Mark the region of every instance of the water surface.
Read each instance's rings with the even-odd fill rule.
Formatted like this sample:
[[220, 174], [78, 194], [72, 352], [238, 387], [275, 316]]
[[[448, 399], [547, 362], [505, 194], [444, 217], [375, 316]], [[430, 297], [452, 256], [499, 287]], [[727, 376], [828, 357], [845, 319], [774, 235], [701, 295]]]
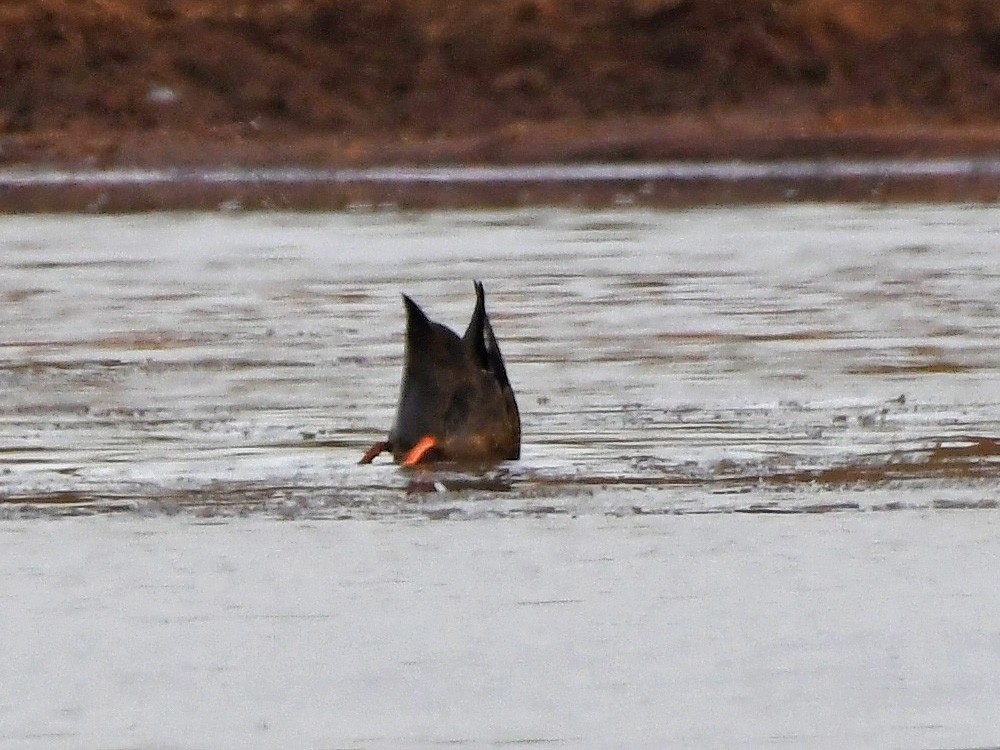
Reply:
[[[1000, 589], [995, 582], [1000, 466], [1000, 267], [996, 254], [1000, 209], [993, 207], [801, 205], [680, 211], [350, 212], [335, 214], [228, 213], [1, 217], [0, 247], [0, 743], [4, 748], [459, 747], [983, 748], [1000, 743]], [[481, 279], [523, 413], [523, 458], [482, 470], [400, 469], [388, 462], [357, 466], [364, 449], [385, 435], [393, 418], [402, 356], [403, 291], [435, 318], [463, 330], [473, 308], [475, 278]]]
[[[154, 214], [123, 217], [7, 217], [0, 221], [2, 320], [2, 512], [164, 511], [192, 507], [203, 513], [259, 512], [296, 516], [462, 515], [549, 512], [647, 513], [989, 505], [1000, 469], [1000, 353], [1000, 266], [996, 262], [998, 209], [954, 206], [888, 208], [809, 205], [735, 210], [572, 212], [563, 211], [321, 214]], [[399, 293], [411, 294], [432, 317], [463, 330], [471, 311], [473, 278], [482, 279], [524, 417], [523, 459], [482, 473], [406, 472], [389, 465], [356, 466], [359, 456], [392, 422], [401, 365], [403, 316]]]

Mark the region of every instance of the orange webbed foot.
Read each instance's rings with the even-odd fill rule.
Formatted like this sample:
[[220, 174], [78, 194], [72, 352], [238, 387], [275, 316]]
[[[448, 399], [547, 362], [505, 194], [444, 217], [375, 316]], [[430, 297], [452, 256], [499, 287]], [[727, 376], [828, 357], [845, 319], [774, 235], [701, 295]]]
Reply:
[[437, 441], [434, 437], [428, 436], [424, 436], [406, 455], [404, 459], [401, 463], [407, 466], [412, 466], [420, 462], [429, 450], [433, 448], [437, 445]]

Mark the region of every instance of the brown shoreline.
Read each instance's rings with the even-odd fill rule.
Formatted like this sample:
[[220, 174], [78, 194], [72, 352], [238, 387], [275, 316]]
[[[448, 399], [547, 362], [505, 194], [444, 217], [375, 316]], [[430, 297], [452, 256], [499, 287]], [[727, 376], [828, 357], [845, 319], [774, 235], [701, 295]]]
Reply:
[[[961, 126], [919, 123], [850, 125], [805, 119], [730, 115], [723, 117], [623, 117], [577, 123], [536, 123], [453, 137], [345, 139], [319, 133], [273, 136], [235, 132], [198, 134], [183, 131], [107, 133], [87, 138], [64, 132], [39, 133], [0, 141], [6, 164], [0, 172], [43, 170], [93, 171], [138, 168], [202, 171], [267, 168], [360, 169], [376, 167], [414, 167], [598, 163], [719, 162], [766, 163], [801, 160], [821, 163], [966, 159], [1000, 160], [1000, 125]], [[784, 176], [742, 180], [701, 178], [649, 180], [519, 180], [450, 184], [440, 181], [304, 180], [300, 183], [253, 178], [213, 181], [191, 177], [162, 182], [41, 183], [0, 187], [0, 212], [100, 211], [105, 212], [199, 209], [337, 210], [379, 206], [409, 209], [551, 205], [597, 207], [628, 205], [665, 207], [792, 201], [937, 201], [994, 202], [1000, 199], [1000, 174], [994, 169], [955, 174], [828, 176], [794, 179]]]
[[736, 111], [712, 116], [683, 114], [652, 116], [621, 115], [572, 121], [528, 122], [449, 135], [417, 136], [403, 132], [362, 137], [315, 130], [260, 132], [238, 127], [205, 129], [166, 128], [157, 130], [47, 130], [0, 136], [0, 166], [39, 166], [73, 168], [260, 166], [287, 165], [335, 167], [363, 167], [389, 165], [456, 165], [685, 160], [708, 161], [732, 159], [752, 161], [782, 159], [925, 158], [965, 156], [1000, 156], [1000, 122], [955, 123], [867, 112], [846, 114], [834, 118], [803, 113], [781, 116], [757, 112]]
[[991, 204], [1000, 201], [1000, 179], [995, 172], [989, 175], [873, 176], [792, 179], [772, 178], [741, 180], [696, 179], [644, 181], [631, 180], [575, 181], [488, 181], [473, 183], [408, 182], [401, 184], [393, 181], [272, 183], [253, 179], [212, 183], [196, 179], [146, 184], [124, 181], [120, 183], [31, 185], [0, 189], [0, 213], [113, 213], [202, 210], [241, 211], [247, 210], [292, 211], [500, 209], [544, 206], [583, 209], [626, 208], [677, 208], [798, 202], [916, 203], [947, 202]]
[[[39, 0], [0, 4], [0, 170], [270, 167], [356, 168], [391, 165], [488, 165], [609, 162], [1000, 158], [1000, 5], [989, 0], [595, 0], [256, 0], [250, 4], [223, 0]], [[314, 185], [268, 193], [262, 185], [205, 189], [193, 182], [188, 193], [134, 185], [82, 196], [0, 188], [0, 211], [69, 207], [131, 210], [229, 205], [333, 208], [358, 202], [452, 205], [459, 200], [513, 205], [533, 201], [600, 203], [622, 199], [617, 192], [542, 189], [437, 191], [326, 189]], [[783, 199], [791, 190], [811, 199], [890, 200], [995, 200], [996, 186], [979, 174], [969, 178], [834, 185], [674, 185], [628, 197], [662, 204]]]

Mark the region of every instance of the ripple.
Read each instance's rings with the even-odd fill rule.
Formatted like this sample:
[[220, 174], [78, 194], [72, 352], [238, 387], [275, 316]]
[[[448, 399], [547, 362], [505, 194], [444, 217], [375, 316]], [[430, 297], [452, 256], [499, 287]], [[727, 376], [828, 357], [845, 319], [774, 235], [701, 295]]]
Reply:
[[[3, 217], [5, 234], [19, 251], [0, 266], [5, 338], [0, 374], [0, 506], [3, 514], [189, 513], [207, 517], [256, 514], [285, 518], [465, 519], [563, 514], [811, 513], [879, 510], [989, 508], [998, 473], [1000, 324], [995, 314], [1000, 285], [992, 250], [999, 209], [950, 206], [908, 208], [786, 206], [692, 211], [432, 213], [369, 219], [350, 214], [222, 216], [200, 214], [105, 217]], [[361, 453], [388, 429], [396, 405], [402, 348], [401, 290], [414, 294], [439, 319], [459, 327], [468, 318], [472, 277], [486, 278], [492, 317], [519, 397], [524, 425], [523, 459], [485, 472], [404, 472], [390, 464], [356, 467]]]

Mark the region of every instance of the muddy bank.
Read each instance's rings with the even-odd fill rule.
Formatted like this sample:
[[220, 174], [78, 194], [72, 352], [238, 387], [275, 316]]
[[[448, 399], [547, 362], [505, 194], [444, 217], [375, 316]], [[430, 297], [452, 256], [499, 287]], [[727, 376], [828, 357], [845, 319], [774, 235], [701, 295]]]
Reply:
[[1000, 158], [965, 158], [741, 161], [679, 161], [548, 164], [511, 166], [401, 166], [353, 168], [312, 168], [299, 166], [123, 168], [29, 168], [0, 170], [0, 212], [118, 212], [161, 210], [326, 210], [397, 211], [401, 209], [458, 209], [492, 207], [563, 206], [576, 209], [638, 206], [661, 208], [802, 201], [851, 202], [937, 202], [992, 203], [1000, 200]]
[[362, 165], [563, 161], [809, 157], [917, 157], [997, 153], [1000, 144], [1000, 8], [981, 0], [940, 0], [934, 3], [828, 0], [730, 3], [723, 0], [528, 0], [498, 4], [478, 0], [276, 1], [236, 4], [215, 0], [67, 2], [62, 0], [0, 6], [0, 163], [90, 166], [258, 164]]

